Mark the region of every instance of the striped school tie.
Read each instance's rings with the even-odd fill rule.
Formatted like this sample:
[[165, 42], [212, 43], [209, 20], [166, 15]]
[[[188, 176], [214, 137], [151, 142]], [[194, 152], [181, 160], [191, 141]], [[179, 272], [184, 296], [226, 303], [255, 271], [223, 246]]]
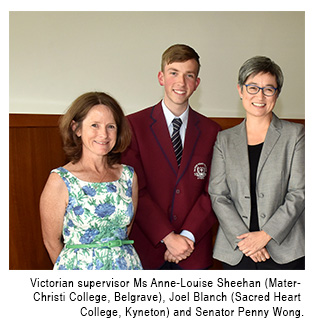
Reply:
[[183, 148], [182, 147], [182, 143], [180, 135], [180, 128], [182, 124], [182, 122], [180, 118], [174, 118], [173, 122], [172, 120], [173, 128], [173, 132], [171, 138], [173, 146], [177, 161], [179, 167], [181, 161]]

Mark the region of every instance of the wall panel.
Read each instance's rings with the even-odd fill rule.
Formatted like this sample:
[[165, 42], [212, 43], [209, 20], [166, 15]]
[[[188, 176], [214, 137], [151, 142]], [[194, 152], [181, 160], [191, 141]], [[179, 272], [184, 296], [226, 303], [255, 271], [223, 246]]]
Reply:
[[[10, 269], [51, 269], [52, 265], [43, 244], [40, 225], [39, 208], [39, 201], [40, 195], [49, 174], [50, 170], [65, 163], [65, 159], [56, 120], [49, 116], [44, 119], [35, 117], [32, 114], [25, 117], [21, 115], [15, 116], [10, 114], [9, 147], [9, 209], [10, 213], [9, 226], [9, 247], [10, 251], [9, 266]], [[51, 123], [55, 121], [55, 128]]]

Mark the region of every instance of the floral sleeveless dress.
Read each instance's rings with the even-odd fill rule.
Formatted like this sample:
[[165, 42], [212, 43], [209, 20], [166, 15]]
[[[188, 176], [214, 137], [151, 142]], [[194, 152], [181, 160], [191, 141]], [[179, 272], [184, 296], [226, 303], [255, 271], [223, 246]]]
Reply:
[[[131, 222], [133, 215], [132, 192], [132, 183], [134, 170], [131, 166], [122, 165], [123, 169], [120, 177], [117, 181], [109, 182], [95, 183], [83, 181], [74, 176], [71, 172], [62, 167], [52, 170], [52, 172], [60, 175], [67, 187], [69, 194], [69, 199], [64, 218], [63, 227], [63, 236], [65, 245], [60, 254], [54, 266], [54, 270], [138, 270], [142, 269], [141, 263], [139, 257], [131, 243], [120, 246], [107, 248], [103, 247], [95, 247], [95, 245], [115, 240], [123, 240], [127, 239], [127, 226]], [[79, 245], [82, 248], [68, 248], [68, 246], [75, 247]]]

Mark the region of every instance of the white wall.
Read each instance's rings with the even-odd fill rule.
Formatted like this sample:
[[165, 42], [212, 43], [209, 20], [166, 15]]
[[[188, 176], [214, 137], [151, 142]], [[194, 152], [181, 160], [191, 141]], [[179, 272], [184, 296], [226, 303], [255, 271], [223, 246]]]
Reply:
[[200, 72], [201, 84], [191, 99], [191, 106], [198, 111], [210, 117], [242, 117], [244, 113], [236, 89], [238, 69], [245, 60], [255, 55], [267, 55], [280, 65], [285, 75], [285, 82], [275, 110], [280, 117], [291, 118], [304, 118], [305, 98], [305, 12], [10, 12], [10, 84], [10, 113], [23, 113], [59, 114], [64, 112], [73, 100], [81, 94], [88, 91], [105, 91], [118, 100], [127, 114], [131, 113], [156, 103], [162, 98], [163, 88], [158, 84], [157, 76], [163, 51], [175, 43], [184, 43], [193, 47], [200, 56], [201, 68]]

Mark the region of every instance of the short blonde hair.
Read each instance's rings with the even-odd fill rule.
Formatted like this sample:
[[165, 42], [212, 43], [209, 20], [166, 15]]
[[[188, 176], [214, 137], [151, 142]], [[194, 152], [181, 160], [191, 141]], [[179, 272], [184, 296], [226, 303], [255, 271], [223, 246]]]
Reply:
[[[131, 140], [131, 131], [127, 120], [120, 106], [116, 100], [110, 96], [102, 92], [89, 92], [82, 95], [75, 100], [64, 115], [60, 119], [59, 126], [63, 141], [64, 151], [71, 162], [75, 163], [79, 161], [82, 155], [82, 139], [75, 134], [81, 127], [83, 121], [92, 107], [101, 104], [107, 106], [111, 110], [117, 126], [117, 139], [114, 147], [106, 156], [106, 160], [109, 166], [113, 165], [120, 162], [121, 153], [124, 152], [129, 145]], [[76, 125], [74, 129], [74, 124]]]

